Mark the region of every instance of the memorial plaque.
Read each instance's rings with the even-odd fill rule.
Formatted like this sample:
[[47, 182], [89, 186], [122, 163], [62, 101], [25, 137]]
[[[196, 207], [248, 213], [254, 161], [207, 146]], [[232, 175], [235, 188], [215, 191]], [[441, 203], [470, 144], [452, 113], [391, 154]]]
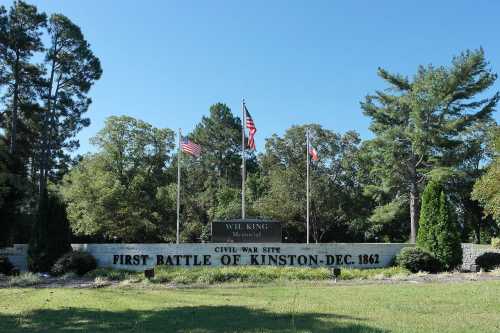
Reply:
[[[73, 250], [86, 251], [96, 258], [98, 267], [104, 268], [123, 269], [143, 272], [154, 267], [216, 267], [249, 265], [254, 266], [282, 266], [343, 268], [378, 268], [390, 266], [396, 256], [402, 248], [415, 245], [406, 243], [323, 243], [315, 244], [293, 243], [208, 243], [158, 244], [128, 244], [124, 243], [104, 244], [72, 244]], [[0, 249], [0, 255], [6, 255], [20, 271], [27, 271], [27, 244], [17, 244], [13, 247]], [[468, 251], [466, 246], [463, 251]]]
[[238, 220], [216, 221], [212, 223], [212, 242], [217, 243], [280, 243], [282, 240], [282, 231], [280, 222], [266, 220], [248, 219], [242, 220]]

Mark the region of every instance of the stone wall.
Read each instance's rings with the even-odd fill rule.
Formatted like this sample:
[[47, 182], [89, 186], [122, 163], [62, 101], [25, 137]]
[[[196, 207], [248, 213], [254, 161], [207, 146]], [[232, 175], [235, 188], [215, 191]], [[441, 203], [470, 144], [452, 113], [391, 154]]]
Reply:
[[477, 271], [478, 269], [475, 264], [475, 259], [482, 254], [486, 252], [496, 252], [500, 253], [500, 250], [491, 248], [493, 247], [487, 245], [467, 243], [462, 243], [463, 257], [463, 262], [461, 268], [464, 271]]
[[14, 246], [6, 248], [0, 248], [0, 256], [7, 256], [13, 265], [21, 271], [27, 271], [27, 254], [28, 244], [15, 244]]
[[[87, 251], [96, 257], [99, 267], [108, 267], [140, 271], [158, 265], [189, 267], [251, 265], [257, 266], [264, 265], [284, 266], [337, 267], [370, 268], [386, 267], [390, 265], [395, 255], [404, 247], [412, 245], [400, 243], [339, 243], [317, 244], [275, 243], [244, 244], [228, 243], [209, 243], [206, 244], [73, 244], [73, 249]], [[15, 245], [14, 247], [0, 250], [0, 255], [8, 255], [12, 262], [22, 270], [26, 270], [26, 245]]]
[[[278, 243], [262, 244], [227, 244], [76, 244], [72, 245], [74, 249], [87, 251], [96, 257], [99, 267], [109, 267], [136, 270], [142, 270], [160, 264], [172, 266], [197, 267], [202, 266], [239, 265], [272, 265], [295, 266], [322, 266], [333, 267], [340, 266], [358, 268], [372, 268], [389, 266], [393, 258], [403, 247], [413, 245], [398, 243], [356, 243], [302, 244]], [[475, 259], [480, 255], [486, 252], [500, 252], [486, 245], [463, 243], [463, 262], [461, 269], [465, 271], [476, 271]], [[0, 255], [8, 256], [12, 263], [22, 271], [27, 271], [27, 244], [16, 244], [12, 247], [0, 249]]]

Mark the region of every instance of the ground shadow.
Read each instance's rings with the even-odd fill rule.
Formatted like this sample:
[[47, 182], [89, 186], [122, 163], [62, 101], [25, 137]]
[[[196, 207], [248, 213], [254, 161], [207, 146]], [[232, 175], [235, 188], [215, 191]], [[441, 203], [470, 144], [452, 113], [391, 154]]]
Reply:
[[103, 311], [77, 308], [37, 310], [21, 317], [10, 315], [0, 314], [0, 332], [132, 332], [188, 332], [205, 333], [228, 332], [284, 332], [336, 332], [341, 333], [354, 332], [377, 333], [388, 332], [379, 329], [370, 327], [359, 318], [332, 314], [312, 313], [276, 313], [244, 307], [227, 305], [221, 306], [176, 307], [153, 311], [140, 311], [132, 310], [119, 312]]

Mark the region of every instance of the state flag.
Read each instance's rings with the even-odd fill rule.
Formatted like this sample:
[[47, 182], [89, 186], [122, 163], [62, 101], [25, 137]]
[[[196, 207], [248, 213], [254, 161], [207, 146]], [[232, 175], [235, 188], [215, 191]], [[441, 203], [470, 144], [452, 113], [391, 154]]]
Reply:
[[311, 147], [309, 149], [309, 153], [313, 161], [318, 161], [319, 159], [318, 154], [315, 148]]

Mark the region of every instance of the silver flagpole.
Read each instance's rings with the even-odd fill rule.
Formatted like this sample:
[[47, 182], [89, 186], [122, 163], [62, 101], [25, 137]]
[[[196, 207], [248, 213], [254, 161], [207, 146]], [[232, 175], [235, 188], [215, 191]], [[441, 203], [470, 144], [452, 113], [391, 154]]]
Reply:
[[180, 242], [180, 189], [180, 180], [181, 174], [180, 170], [181, 158], [182, 153], [181, 150], [181, 130], [179, 127], [178, 136], [178, 154], [177, 159], [178, 157], [177, 164], [178, 169], [177, 172], [177, 213], [176, 234], [176, 243], [179, 244]]
[[309, 147], [309, 129], [306, 129], [306, 162], [307, 160], [306, 173], [306, 226], [307, 230], [306, 234], [307, 240], [307, 244], [309, 244], [309, 216], [310, 212], [309, 193], [309, 166], [310, 162]]
[[245, 127], [246, 123], [245, 106], [245, 101], [246, 100], [242, 99], [242, 164], [241, 168], [242, 176], [242, 190], [241, 194], [242, 206], [242, 214], [241, 212], [242, 219], [245, 219], [245, 179], [246, 175], [245, 164]]

